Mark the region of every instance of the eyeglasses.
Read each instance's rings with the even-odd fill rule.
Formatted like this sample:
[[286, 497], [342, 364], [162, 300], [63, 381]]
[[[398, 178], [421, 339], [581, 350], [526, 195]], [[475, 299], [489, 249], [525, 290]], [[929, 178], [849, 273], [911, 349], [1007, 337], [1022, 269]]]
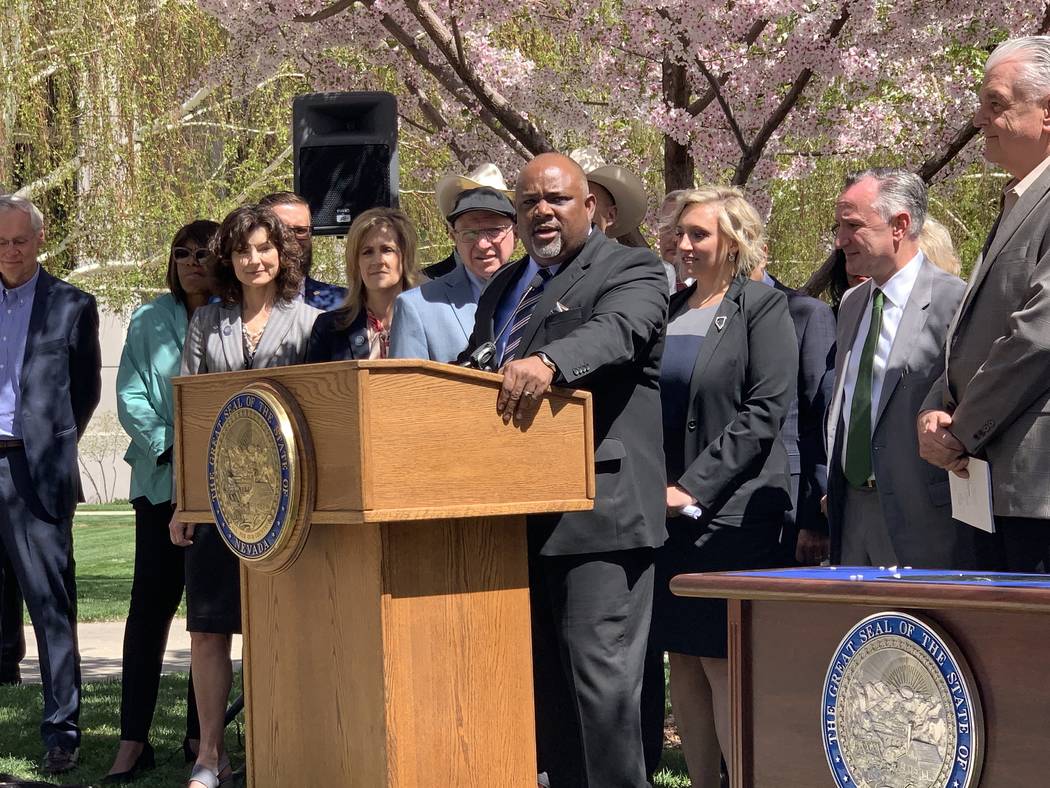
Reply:
[[214, 256], [210, 250], [203, 248], [199, 248], [195, 250], [191, 250], [185, 247], [174, 247], [172, 250], [172, 255], [176, 261], [185, 263], [194, 260], [199, 264], [203, 265]]
[[505, 225], [507, 226], [472, 229], [454, 230], [453, 233], [457, 240], [473, 244], [482, 238], [487, 240], [492, 243], [497, 243], [503, 240], [514, 225]]
[[289, 231], [294, 235], [297, 240], [304, 240], [310, 238], [311, 234], [311, 227], [307, 226], [288, 226]]

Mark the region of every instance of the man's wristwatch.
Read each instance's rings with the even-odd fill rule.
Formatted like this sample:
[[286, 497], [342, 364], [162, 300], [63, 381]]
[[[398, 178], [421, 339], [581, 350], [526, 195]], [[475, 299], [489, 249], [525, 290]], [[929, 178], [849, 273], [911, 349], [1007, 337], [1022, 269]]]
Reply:
[[553, 375], [557, 377], [558, 371], [557, 366], [546, 353], [541, 351], [533, 354], [536, 357], [546, 366], [550, 369]]

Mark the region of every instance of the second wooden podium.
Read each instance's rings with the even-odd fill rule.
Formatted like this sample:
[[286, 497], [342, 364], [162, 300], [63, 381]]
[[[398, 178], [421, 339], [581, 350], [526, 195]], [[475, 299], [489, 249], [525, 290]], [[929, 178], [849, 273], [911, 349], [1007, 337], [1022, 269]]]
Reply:
[[591, 396], [580, 392], [551, 392], [528, 430], [504, 424], [494, 410], [500, 377], [430, 362], [370, 361], [312, 365], [175, 379], [177, 516], [189, 522], [214, 522], [209, 502], [209, 442], [221, 411], [240, 390], [269, 380], [294, 400], [307, 451], [299, 469], [308, 535], [299, 555], [280, 573], [241, 569], [249, 786], [331, 786], [358, 788], [437, 786], [533, 787], [536, 779], [525, 514], [590, 509], [594, 494]]

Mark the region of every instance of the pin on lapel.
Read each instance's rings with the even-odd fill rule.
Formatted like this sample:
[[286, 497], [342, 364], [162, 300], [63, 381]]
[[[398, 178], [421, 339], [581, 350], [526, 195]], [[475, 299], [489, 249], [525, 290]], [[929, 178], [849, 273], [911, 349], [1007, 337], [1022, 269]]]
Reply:
[[714, 321], [717, 331], [722, 331], [727, 321], [727, 316], [717, 316]]

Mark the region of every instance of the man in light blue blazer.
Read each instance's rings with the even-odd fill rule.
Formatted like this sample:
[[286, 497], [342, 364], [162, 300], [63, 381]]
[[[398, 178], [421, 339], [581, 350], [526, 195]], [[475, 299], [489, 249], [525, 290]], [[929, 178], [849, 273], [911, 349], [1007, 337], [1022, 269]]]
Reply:
[[446, 218], [460, 261], [451, 272], [417, 288], [403, 292], [395, 301], [391, 332], [390, 357], [453, 362], [466, 347], [473, 327], [477, 303], [481, 292], [492, 275], [508, 262], [516, 241], [514, 229], [516, 213], [512, 203], [503, 193], [489, 186], [463, 191], [457, 198]]

